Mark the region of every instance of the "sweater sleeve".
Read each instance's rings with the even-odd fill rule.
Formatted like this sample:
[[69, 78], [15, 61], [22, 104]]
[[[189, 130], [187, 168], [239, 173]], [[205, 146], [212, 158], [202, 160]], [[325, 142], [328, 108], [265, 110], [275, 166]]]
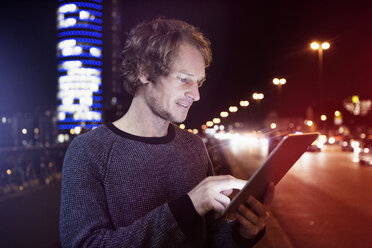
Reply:
[[256, 243], [260, 241], [264, 235], [266, 229], [263, 229], [255, 238], [251, 239], [247, 239], [240, 235], [238, 230], [240, 225], [238, 221], [234, 220], [235, 221], [229, 221], [225, 219], [221, 219], [217, 221], [210, 221], [214, 224], [210, 224], [208, 230], [208, 241], [209, 247], [220, 248], [244, 248], [253, 247]]
[[[104, 151], [96, 149], [92, 149], [92, 144], [85, 144], [88, 142], [81, 142], [77, 137], [71, 144], [66, 154], [63, 167], [63, 173], [60, 212], [60, 234], [62, 247], [175, 247], [188, 241], [187, 237], [182, 231], [177, 221], [172, 212], [180, 210], [175, 209], [171, 210], [168, 203], [159, 206], [127, 226], [118, 227], [114, 227], [110, 214], [105, 195], [102, 167], [98, 164], [102, 162], [100, 157]], [[183, 205], [175, 202], [171, 206]], [[123, 211], [123, 215], [127, 214]]]
[[[226, 219], [221, 219], [217, 221], [214, 220], [212, 212], [211, 212], [206, 216], [208, 228], [207, 230], [208, 240], [208, 246], [215, 248], [243, 248], [253, 247], [257, 242], [261, 240], [265, 233], [266, 228], [258, 234], [254, 239], [247, 239], [241, 236], [239, 232], [239, 222], [235, 220], [233, 221], [229, 221]], [[214, 175], [213, 165], [210, 158], [206, 148], [205, 149], [207, 154], [208, 168], [208, 176]]]

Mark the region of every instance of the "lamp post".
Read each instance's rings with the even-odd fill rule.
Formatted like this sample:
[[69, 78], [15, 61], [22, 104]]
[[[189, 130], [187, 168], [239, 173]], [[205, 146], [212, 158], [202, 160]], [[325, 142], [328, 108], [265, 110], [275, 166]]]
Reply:
[[310, 45], [311, 49], [319, 51], [318, 52], [318, 81], [320, 93], [321, 94], [320, 97], [322, 101], [323, 99], [323, 51], [329, 49], [330, 47], [330, 43], [328, 42], [318, 43], [320, 42], [312, 42]]
[[[252, 95], [252, 99], [257, 103], [258, 103], [263, 100], [264, 96], [264, 94], [263, 93], [255, 92]], [[256, 114], [256, 118], [259, 119], [260, 114], [261, 110], [260, 108], [260, 104], [256, 104], [257, 113]]]
[[280, 78], [274, 78], [273, 81], [272, 81], [274, 85], [278, 87], [279, 93], [278, 112], [281, 112], [281, 89], [284, 84], [286, 84], [286, 79], [284, 78], [278, 79]]
[[278, 87], [279, 91], [279, 95], [281, 95], [281, 89], [284, 84], [286, 84], [286, 79], [284, 78], [278, 79], [280, 78], [274, 78], [272, 82], [273, 82], [274, 85]]

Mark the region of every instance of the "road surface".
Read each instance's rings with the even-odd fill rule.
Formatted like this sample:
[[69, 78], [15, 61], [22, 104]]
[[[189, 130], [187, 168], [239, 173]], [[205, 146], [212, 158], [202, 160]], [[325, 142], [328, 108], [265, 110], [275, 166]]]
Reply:
[[[336, 247], [340, 248], [359, 247], [372, 247], [372, 167], [363, 167], [353, 161], [355, 157], [351, 152], [342, 152], [338, 146], [326, 146], [322, 152], [314, 153], [306, 152], [277, 186], [272, 211], [273, 223], [269, 223], [266, 238], [257, 246], [264, 247], [298, 247], [325, 248]], [[244, 154], [250, 154], [242, 150], [234, 153], [227, 151], [227, 156], [232, 163], [232, 172], [236, 177], [247, 178], [263, 159], [258, 157], [249, 163], [252, 159]]]

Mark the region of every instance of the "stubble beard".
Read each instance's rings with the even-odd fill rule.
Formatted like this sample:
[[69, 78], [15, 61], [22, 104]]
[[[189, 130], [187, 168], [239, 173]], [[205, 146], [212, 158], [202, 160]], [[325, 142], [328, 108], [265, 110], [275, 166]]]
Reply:
[[179, 123], [183, 122], [186, 118], [186, 115], [182, 120], [178, 119], [163, 107], [155, 97], [151, 96], [149, 100], [149, 106], [152, 113], [165, 121], [173, 122], [175, 123]]

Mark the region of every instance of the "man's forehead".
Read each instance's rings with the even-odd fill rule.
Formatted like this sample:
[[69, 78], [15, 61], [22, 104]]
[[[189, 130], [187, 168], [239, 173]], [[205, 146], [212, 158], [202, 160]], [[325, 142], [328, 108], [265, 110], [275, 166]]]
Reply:
[[190, 44], [184, 42], [178, 47], [176, 55], [173, 64], [172, 62], [171, 70], [174, 72], [181, 73], [191, 77], [200, 78], [205, 78], [205, 62], [203, 57], [199, 50], [194, 46]]
[[[177, 71], [177, 72], [188, 76], [193, 77], [198, 76], [193, 73], [183, 69], [180, 70]], [[201, 77], [204, 77], [205, 73], [200, 73], [202, 74]]]

